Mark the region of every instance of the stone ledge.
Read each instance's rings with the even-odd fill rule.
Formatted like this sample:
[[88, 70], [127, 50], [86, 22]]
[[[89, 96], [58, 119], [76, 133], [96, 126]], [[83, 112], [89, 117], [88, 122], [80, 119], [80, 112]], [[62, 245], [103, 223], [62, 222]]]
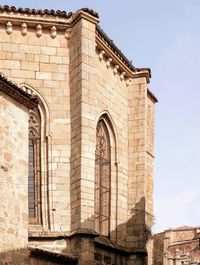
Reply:
[[135, 249], [137, 248], [131, 249], [125, 248], [120, 246], [115, 243], [110, 239], [104, 236], [98, 236], [100, 237], [96, 237], [94, 240], [95, 245], [98, 247], [106, 250], [107, 249], [112, 250], [114, 252], [120, 253], [124, 255], [136, 255], [147, 256], [147, 250], [145, 249]]
[[63, 239], [69, 239], [76, 236], [94, 237], [96, 237], [100, 235], [93, 230], [91, 229], [79, 229], [76, 231], [71, 233], [67, 232], [60, 232], [44, 231], [29, 231], [29, 240], [45, 240]]
[[28, 248], [29, 250], [29, 256], [32, 257], [42, 259], [48, 261], [55, 262], [59, 264], [66, 264], [66, 263], [70, 265], [74, 265], [78, 264], [78, 257], [74, 256], [68, 256], [64, 254], [60, 253], [51, 252], [49, 251], [37, 248]]

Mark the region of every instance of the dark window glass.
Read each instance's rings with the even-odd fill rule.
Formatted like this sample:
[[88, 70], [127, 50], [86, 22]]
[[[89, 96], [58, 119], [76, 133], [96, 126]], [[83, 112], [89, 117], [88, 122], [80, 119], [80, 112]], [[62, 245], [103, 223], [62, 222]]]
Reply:
[[36, 108], [35, 110], [31, 110], [29, 114], [29, 164], [28, 185], [28, 199], [29, 219], [29, 223], [40, 223], [40, 204], [41, 200], [40, 189], [41, 164], [41, 160], [40, 156], [41, 150], [41, 124], [39, 112]]
[[97, 125], [96, 138], [95, 166], [95, 225], [97, 232], [103, 235], [109, 235], [110, 219], [110, 192], [111, 170], [111, 163], [110, 159], [111, 155], [110, 142], [108, 130], [104, 121], [100, 120]]

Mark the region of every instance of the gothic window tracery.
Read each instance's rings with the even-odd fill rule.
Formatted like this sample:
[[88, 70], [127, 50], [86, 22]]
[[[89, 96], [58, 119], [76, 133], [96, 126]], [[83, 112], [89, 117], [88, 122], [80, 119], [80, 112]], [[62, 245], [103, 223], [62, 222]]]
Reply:
[[96, 141], [95, 164], [95, 225], [96, 229], [100, 234], [108, 236], [109, 235], [110, 219], [110, 203], [111, 167], [111, 153], [109, 133], [105, 123], [103, 120], [100, 120], [97, 125], [96, 136]]
[[37, 108], [29, 112], [29, 162], [28, 183], [28, 201], [29, 219], [29, 223], [40, 223], [40, 212], [41, 196], [40, 192], [41, 172], [41, 159], [40, 155], [41, 151], [41, 123], [40, 114]]

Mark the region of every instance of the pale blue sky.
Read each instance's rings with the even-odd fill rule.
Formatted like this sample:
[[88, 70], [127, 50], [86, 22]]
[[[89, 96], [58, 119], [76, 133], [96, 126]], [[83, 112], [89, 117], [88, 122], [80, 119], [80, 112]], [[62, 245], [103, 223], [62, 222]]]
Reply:
[[74, 11], [82, 7], [89, 7], [98, 11], [100, 15], [100, 23], [103, 29], [133, 63], [136, 67], [151, 67], [153, 76], [149, 88], [158, 96], [159, 102], [156, 107], [155, 152], [154, 196], [155, 220], [154, 231], [161, 231], [170, 227], [185, 225], [200, 226], [200, 129], [200, 14], [200, 0], [142, 0], [138, 1], [130, 0], [119, 1], [115, 0], [45, 0], [13, 1], [5, 0], [0, 3], [20, 7], [59, 9], [68, 11]]

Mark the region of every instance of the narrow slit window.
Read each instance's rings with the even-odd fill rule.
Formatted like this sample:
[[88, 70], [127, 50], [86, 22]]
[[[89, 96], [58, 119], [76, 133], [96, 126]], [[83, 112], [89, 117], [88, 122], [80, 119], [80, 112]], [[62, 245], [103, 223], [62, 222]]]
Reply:
[[103, 235], [109, 236], [110, 224], [110, 206], [111, 174], [111, 153], [109, 133], [105, 123], [103, 120], [100, 120], [97, 125], [96, 138], [95, 166], [95, 223], [96, 231]]
[[40, 219], [41, 213], [40, 215], [41, 203], [41, 189], [40, 191], [41, 183], [41, 122], [40, 115], [38, 109], [35, 109], [30, 111], [29, 116], [29, 161], [28, 184], [28, 201], [29, 219], [29, 223], [34, 223], [38, 224], [41, 222]]

